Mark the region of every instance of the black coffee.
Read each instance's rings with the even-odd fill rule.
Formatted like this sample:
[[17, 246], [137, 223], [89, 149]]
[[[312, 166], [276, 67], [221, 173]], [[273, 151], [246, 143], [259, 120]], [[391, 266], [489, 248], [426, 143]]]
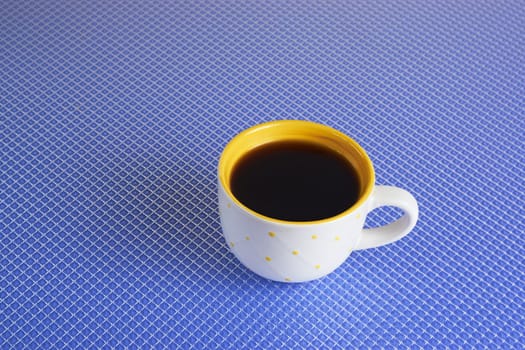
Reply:
[[317, 144], [300, 141], [279, 141], [260, 146], [249, 152], [240, 159], [233, 170], [230, 186], [234, 195], [238, 200], [251, 209], [266, 216], [287, 221], [312, 221], [328, 218], [338, 214], [351, 207], [358, 199], [360, 191], [359, 179], [355, 170], [348, 160], [338, 153], [328, 148]]

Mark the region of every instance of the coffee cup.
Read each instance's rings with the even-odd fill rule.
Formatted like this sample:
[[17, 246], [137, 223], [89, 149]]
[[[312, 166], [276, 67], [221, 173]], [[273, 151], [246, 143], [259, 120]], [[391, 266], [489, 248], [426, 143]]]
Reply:
[[[414, 197], [407, 191], [397, 187], [376, 185], [373, 164], [364, 149], [355, 141], [343, 133], [328, 126], [312, 122], [299, 120], [278, 120], [257, 125], [241, 132], [228, 143], [221, 154], [218, 167], [218, 192], [220, 219], [225, 242], [240, 262], [250, 270], [267, 279], [283, 282], [305, 282], [323, 277], [335, 270], [347, 259], [352, 251], [378, 247], [399, 240], [412, 230], [418, 218], [418, 206]], [[393, 206], [403, 210], [402, 216], [393, 222], [380, 227], [364, 228], [367, 214], [380, 206]]]

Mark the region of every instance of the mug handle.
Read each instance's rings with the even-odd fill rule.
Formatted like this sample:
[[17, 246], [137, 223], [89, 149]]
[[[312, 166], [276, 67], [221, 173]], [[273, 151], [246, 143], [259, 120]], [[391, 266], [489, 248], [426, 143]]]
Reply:
[[414, 197], [408, 191], [392, 186], [376, 186], [373, 195], [369, 212], [381, 206], [396, 206], [404, 211], [403, 216], [397, 220], [384, 226], [362, 230], [361, 237], [355, 250], [359, 250], [377, 247], [397, 241], [409, 233], [415, 225], [417, 221], [419, 212], [417, 203]]

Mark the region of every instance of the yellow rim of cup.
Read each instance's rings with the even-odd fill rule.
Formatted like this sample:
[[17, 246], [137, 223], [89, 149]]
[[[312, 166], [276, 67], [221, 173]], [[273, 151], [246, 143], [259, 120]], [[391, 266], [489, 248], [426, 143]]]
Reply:
[[[355, 141], [343, 133], [328, 126], [312, 122], [300, 120], [277, 120], [256, 125], [243, 131], [234, 137], [225, 147], [219, 160], [218, 175], [220, 183], [232, 201], [245, 210], [255, 216], [266, 221], [284, 224], [315, 224], [337, 220], [347, 215], [363, 204], [372, 192], [375, 180], [375, 176], [372, 163], [364, 149]], [[361, 191], [358, 202], [340, 214], [324, 219], [312, 221], [288, 221], [272, 218], [259, 213], [249, 208], [239, 201], [233, 194], [230, 187], [231, 176], [235, 166], [240, 159], [250, 151], [264, 144], [284, 140], [311, 142], [323, 145], [332, 149], [344, 156], [356, 169], [359, 176]]]

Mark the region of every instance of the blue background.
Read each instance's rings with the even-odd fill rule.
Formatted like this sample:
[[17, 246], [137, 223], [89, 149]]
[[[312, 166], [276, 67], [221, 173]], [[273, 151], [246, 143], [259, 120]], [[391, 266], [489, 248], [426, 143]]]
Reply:
[[[396, 2], [338, 1], [201, 1], [142, 1], [3, 1], [0, 14], [0, 348], [144, 348], [153, 347], [266, 349], [275, 348], [328, 349], [366, 347], [518, 348], [524, 345], [524, 259], [525, 3], [518, 1], [400, 1]], [[233, 257], [222, 238], [217, 209], [216, 166], [221, 150], [230, 138], [247, 127], [273, 119], [307, 119], [336, 127], [361, 143], [375, 164], [378, 184], [398, 185], [411, 191], [420, 203], [420, 220], [411, 235], [386, 247], [356, 252], [333, 274], [312, 283], [292, 285], [267, 281], [246, 270]], [[399, 216], [396, 210], [382, 209], [371, 212], [366, 225], [381, 225]]]

